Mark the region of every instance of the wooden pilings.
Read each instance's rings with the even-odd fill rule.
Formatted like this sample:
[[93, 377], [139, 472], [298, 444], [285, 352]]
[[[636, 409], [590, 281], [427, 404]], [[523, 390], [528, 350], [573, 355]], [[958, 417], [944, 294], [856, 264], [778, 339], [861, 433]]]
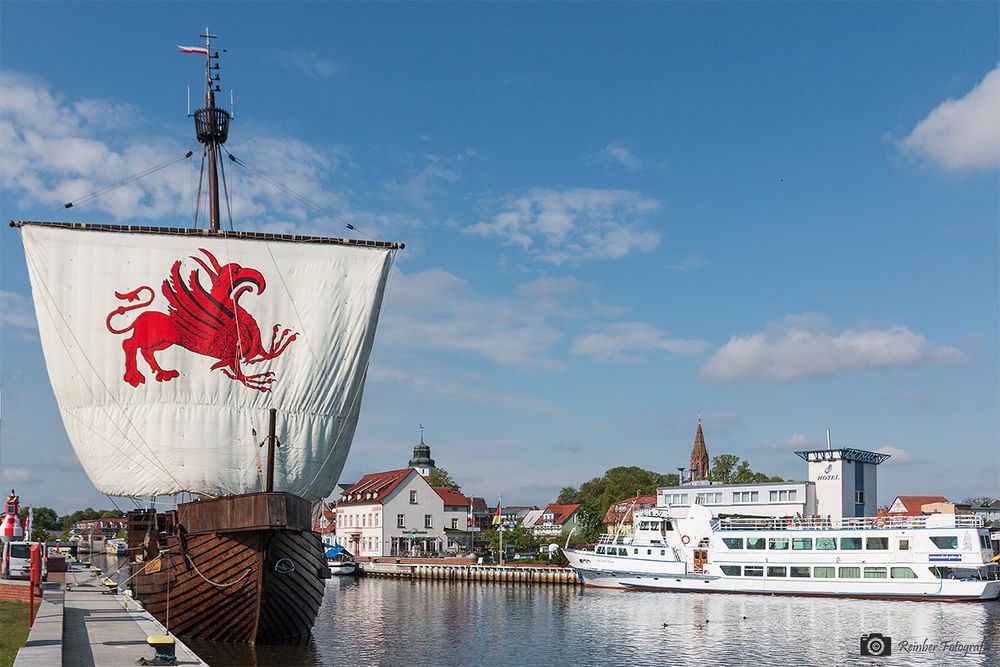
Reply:
[[364, 575], [369, 576], [477, 583], [513, 583], [533, 585], [580, 585], [579, 577], [572, 568], [517, 566], [445, 565], [373, 562], [358, 563]]

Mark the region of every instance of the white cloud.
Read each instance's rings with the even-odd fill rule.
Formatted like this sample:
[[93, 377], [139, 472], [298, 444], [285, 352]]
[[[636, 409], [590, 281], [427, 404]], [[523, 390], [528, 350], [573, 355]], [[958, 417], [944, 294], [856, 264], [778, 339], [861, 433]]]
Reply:
[[799, 432], [795, 432], [780, 442], [774, 442], [765, 444], [763, 448], [769, 450], [806, 450], [819, 448], [820, 443]]
[[890, 455], [890, 458], [885, 461], [885, 465], [905, 465], [927, 463], [926, 459], [914, 455], [900, 448], [889, 446], [885, 446], [876, 450], [877, 452]]
[[641, 169], [645, 166], [645, 162], [641, 159], [622, 141], [610, 143], [602, 149], [594, 156], [595, 160], [619, 165], [633, 171]]
[[274, 53], [274, 61], [281, 65], [297, 70], [307, 77], [315, 80], [331, 78], [343, 74], [346, 70], [345, 66], [321, 55], [318, 52], [300, 49], [285, 49]]
[[588, 356], [600, 362], [620, 362], [641, 361], [645, 355], [658, 352], [682, 356], [690, 356], [699, 354], [705, 351], [709, 345], [706, 341], [669, 338], [666, 332], [642, 322], [620, 322], [603, 325], [600, 330], [578, 336], [571, 345], [571, 353], [579, 355]]
[[17, 293], [0, 290], [0, 325], [13, 331], [15, 335], [23, 339], [35, 340], [37, 336], [37, 324], [30, 298]]
[[659, 202], [631, 191], [581, 188], [565, 190], [536, 188], [521, 196], [508, 196], [502, 200], [499, 212], [490, 220], [467, 227], [465, 231], [485, 237], [498, 237], [506, 244], [518, 246], [539, 260], [558, 265], [596, 259], [620, 259], [635, 251], [648, 251], [658, 246], [661, 239], [660, 233], [646, 228], [649, 216], [659, 209]]
[[847, 330], [833, 334], [825, 317], [817, 314], [790, 315], [782, 321], [771, 323], [765, 332], [730, 338], [700, 370], [700, 376], [706, 381], [722, 383], [753, 379], [782, 382], [841, 373], [891, 367], [961, 364], [968, 358], [954, 347], [933, 345], [924, 337], [898, 324], [879, 329]]
[[0, 478], [2, 478], [5, 483], [14, 483], [27, 482], [31, 480], [32, 476], [30, 468], [26, 467], [16, 467], [12, 466], [3, 468], [0, 472]]
[[405, 387], [421, 398], [508, 408], [519, 411], [543, 414], [552, 412], [556, 409], [550, 402], [537, 396], [489, 390], [478, 384], [443, 377], [438, 374], [425, 371], [412, 371], [401, 369], [388, 369], [373, 367], [367, 375], [370, 382], [390, 384], [396, 388]]
[[971, 91], [960, 99], [948, 99], [936, 108], [914, 128], [910, 135], [902, 141], [904, 147], [919, 153], [951, 170], [996, 167], [1000, 162], [1000, 64]]

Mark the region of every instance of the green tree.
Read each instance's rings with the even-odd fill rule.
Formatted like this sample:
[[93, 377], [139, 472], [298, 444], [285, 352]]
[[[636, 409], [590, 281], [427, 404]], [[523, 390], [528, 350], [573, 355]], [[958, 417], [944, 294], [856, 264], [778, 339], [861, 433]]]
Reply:
[[740, 459], [736, 456], [731, 454], [722, 454], [714, 457], [713, 456], [709, 477], [711, 481], [723, 483], [732, 483], [735, 475], [735, 470]]
[[459, 492], [462, 488], [456, 483], [445, 469], [441, 468], [435, 468], [427, 478], [428, 483], [434, 488], [448, 488]]
[[[539, 541], [532, 531], [521, 526], [511, 529], [504, 529], [503, 535], [504, 552], [525, 553], [532, 553], [538, 550]], [[500, 530], [488, 530], [481, 533], [479, 539], [486, 542], [490, 553], [495, 554], [499, 551], [500, 535]]]
[[[34, 508], [32, 515], [33, 517], [33, 526], [39, 528], [51, 530], [59, 527], [59, 518], [55, 511], [51, 508], [40, 506]], [[23, 522], [27, 517], [30, 508], [25, 507], [20, 510], [19, 515]]]
[[579, 492], [573, 487], [568, 486], [562, 488], [559, 493], [556, 500], [556, 504], [575, 504], [579, 502]]

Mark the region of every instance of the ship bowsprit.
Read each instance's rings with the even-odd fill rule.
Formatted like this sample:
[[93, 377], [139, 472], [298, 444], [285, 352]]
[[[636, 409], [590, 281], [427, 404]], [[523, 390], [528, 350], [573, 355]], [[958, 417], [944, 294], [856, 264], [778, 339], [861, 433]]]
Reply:
[[129, 512], [129, 550], [133, 576], [131, 584], [135, 598], [171, 632], [182, 638], [248, 643], [279, 643], [293, 641], [309, 635], [322, 601], [328, 571], [320, 536], [311, 530], [310, 503], [300, 497], [285, 493], [254, 493], [182, 504], [174, 511], [163, 513], [142, 510]]

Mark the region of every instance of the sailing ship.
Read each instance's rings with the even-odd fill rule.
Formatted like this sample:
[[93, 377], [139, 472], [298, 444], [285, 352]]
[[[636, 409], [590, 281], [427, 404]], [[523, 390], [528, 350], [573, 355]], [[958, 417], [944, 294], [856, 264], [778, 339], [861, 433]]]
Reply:
[[21, 232], [46, 366], [67, 433], [82, 464], [97, 489], [109, 495], [137, 498], [189, 493], [193, 499], [168, 510], [144, 509], [128, 512], [128, 556], [133, 596], [172, 633], [183, 638], [253, 643], [290, 641], [310, 634], [329, 574], [323, 544], [314, 529], [313, 508], [334, 489], [352, 442], [387, 277], [400, 243], [220, 230], [220, 151], [228, 136], [231, 114], [214, 103], [219, 87], [219, 55], [206, 28], [205, 47], [182, 47], [182, 51], [205, 54], [205, 106], [192, 114], [208, 178], [208, 230], [55, 222], [12, 221]]

